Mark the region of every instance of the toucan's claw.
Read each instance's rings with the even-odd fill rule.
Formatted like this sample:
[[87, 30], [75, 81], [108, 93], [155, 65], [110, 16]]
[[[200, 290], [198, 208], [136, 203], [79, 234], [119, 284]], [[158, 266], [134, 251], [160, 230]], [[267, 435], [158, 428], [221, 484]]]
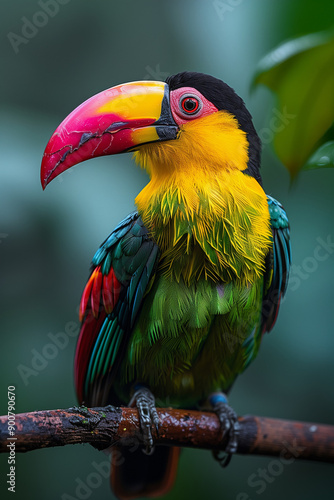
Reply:
[[144, 386], [140, 386], [135, 392], [132, 397], [130, 401], [129, 406], [136, 406], [138, 410], [140, 425], [142, 433], [142, 437], [144, 442], [145, 448], [144, 452], [149, 455], [153, 452], [154, 446], [151, 428], [154, 424], [157, 434], [160, 422], [155, 405], [155, 399], [153, 395], [149, 389]]
[[228, 432], [228, 442], [224, 452], [218, 451], [213, 452], [215, 459], [219, 462], [222, 467], [226, 467], [231, 460], [233, 454], [237, 451], [239, 434], [240, 434], [240, 426], [236, 412], [228, 405], [226, 396], [222, 393], [211, 395], [210, 400], [214, 411], [217, 415], [220, 422], [221, 428], [224, 434]]

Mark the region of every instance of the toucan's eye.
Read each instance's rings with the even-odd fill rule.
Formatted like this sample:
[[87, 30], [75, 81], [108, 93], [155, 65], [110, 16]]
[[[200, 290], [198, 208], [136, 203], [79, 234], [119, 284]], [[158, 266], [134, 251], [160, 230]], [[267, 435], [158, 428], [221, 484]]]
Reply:
[[180, 110], [184, 113], [182, 114], [192, 115], [196, 114], [201, 108], [202, 106], [200, 101], [196, 96], [190, 95], [186, 95], [188, 96], [183, 96], [180, 100]]
[[174, 120], [179, 127], [190, 122], [218, 111], [217, 107], [196, 89], [192, 87], [185, 86], [170, 91], [170, 106]]

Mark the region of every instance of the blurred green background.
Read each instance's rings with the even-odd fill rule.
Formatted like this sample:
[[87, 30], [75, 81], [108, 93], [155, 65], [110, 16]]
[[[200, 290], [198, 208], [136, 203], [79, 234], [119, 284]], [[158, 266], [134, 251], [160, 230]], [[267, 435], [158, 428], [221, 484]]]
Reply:
[[[51, 348], [53, 335], [78, 325], [77, 309], [92, 257], [98, 246], [121, 219], [134, 208], [133, 200], [147, 181], [146, 174], [137, 168], [129, 155], [99, 158], [83, 164], [58, 177], [43, 193], [39, 179], [40, 161], [48, 139], [61, 120], [75, 107], [91, 95], [118, 83], [143, 79], [165, 79], [167, 75], [186, 70], [201, 71], [225, 80], [244, 98], [263, 137], [271, 137], [270, 118], [276, 108], [275, 97], [262, 86], [250, 97], [249, 86], [258, 60], [284, 39], [331, 27], [334, 19], [333, 0], [241, 0], [209, 1], [189, 0], [155, 1], [55, 0], [49, 3], [49, 13], [42, 9], [43, 1], [13, 0], [1, 4], [1, 122], [0, 233], [1, 375], [0, 414], [7, 414], [7, 386], [16, 385], [16, 412], [69, 407], [76, 402], [72, 379], [75, 338], [67, 336], [68, 344]], [[292, 188], [286, 169], [276, 160], [268, 139], [263, 152], [262, 172], [266, 192], [280, 200], [287, 210], [291, 225], [293, 259], [292, 280], [273, 332], [265, 337], [257, 360], [236, 382], [229, 401], [239, 414], [253, 414], [327, 423], [332, 423], [334, 414], [333, 365], [334, 342], [333, 327], [334, 253], [332, 248], [322, 251], [322, 261], [314, 255], [320, 240], [334, 240], [333, 220], [334, 206], [334, 170], [327, 169], [302, 173]], [[167, 499], [287, 499], [333, 499], [333, 467], [325, 464], [296, 462], [279, 467], [273, 459], [235, 456], [227, 470], [220, 469], [209, 452], [185, 450], [182, 455], [176, 484]], [[16, 454], [16, 500], [27, 499], [112, 498], [108, 480], [93, 467], [107, 458], [87, 445]], [[0, 498], [10, 498], [5, 482], [8, 469], [6, 457], [0, 456]], [[36, 352], [46, 354], [50, 358], [29, 373]], [[260, 468], [266, 470], [270, 481], [264, 481], [264, 488], [255, 482]]]

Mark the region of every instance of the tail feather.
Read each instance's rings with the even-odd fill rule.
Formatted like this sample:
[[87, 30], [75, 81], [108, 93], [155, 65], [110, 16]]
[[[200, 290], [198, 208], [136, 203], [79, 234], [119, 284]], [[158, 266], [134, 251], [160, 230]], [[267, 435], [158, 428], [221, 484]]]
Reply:
[[128, 500], [143, 497], [147, 497], [152, 498], [161, 496], [167, 493], [172, 487], [176, 478], [177, 466], [180, 452], [180, 448], [172, 447], [156, 446], [151, 455], [145, 455], [141, 448], [134, 451], [128, 448], [118, 448], [114, 449], [111, 466], [111, 486], [117, 498], [121, 500]]

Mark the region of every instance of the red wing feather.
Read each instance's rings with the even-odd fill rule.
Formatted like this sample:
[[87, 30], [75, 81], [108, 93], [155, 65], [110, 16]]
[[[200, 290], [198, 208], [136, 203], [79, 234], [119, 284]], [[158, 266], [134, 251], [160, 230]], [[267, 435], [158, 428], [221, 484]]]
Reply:
[[86, 285], [83, 293], [82, 296], [80, 304], [79, 317], [81, 323], [85, 315], [93, 284], [94, 280], [94, 273], [92, 273]]
[[94, 276], [93, 287], [92, 285], [91, 296], [91, 306], [94, 317], [96, 318], [99, 316], [100, 306], [101, 293], [102, 283], [102, 278], [103, 278], [100, 265], [99, 267], [98, 265], [94, 271], [92, 276]]
[[75, 384], [78, 400], [81, 404], [83, 401], [83, 390], [84, 382], [92, 350], [105, 318], [105, 314], [101, 314], [97, 320], [94, 317], [91, 311], [89, 311], [81, 327], [76, 349], [74, 365], [75, 377]]
[[103, 302], [106, 312], [109, 313], [113, 310], [118, 300], [122, 285], [117, 279], [115, 275], [112, 266], [108, 274], [103, 276], [103, 281], [102, 294]]

